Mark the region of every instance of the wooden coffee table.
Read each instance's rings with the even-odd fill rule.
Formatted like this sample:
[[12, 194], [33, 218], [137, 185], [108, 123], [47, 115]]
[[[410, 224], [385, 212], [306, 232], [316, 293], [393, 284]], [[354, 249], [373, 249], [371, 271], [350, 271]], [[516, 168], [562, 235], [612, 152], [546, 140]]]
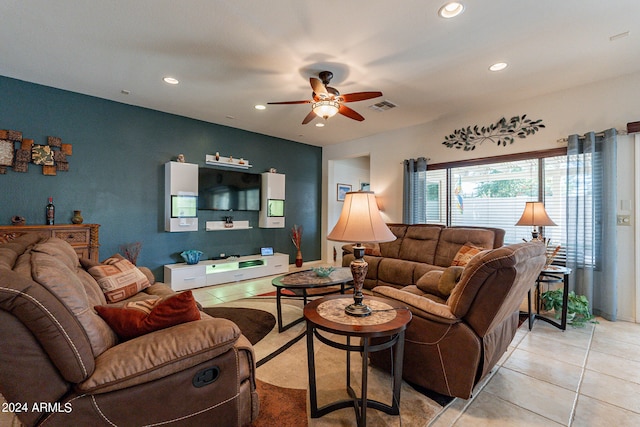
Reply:
[[[358, 426], [366, 426], [366, 408], [370, 407], [392, 415], [398, 415], [399, 411], [405, 330], [413, 315], [406, 306], [399, 302], [376, 297], [365, 296], [364, 301], [374, 312], [368, 317], [356, 317], [345, 314], [343, 309], [354, 301], [351, 296], [334, 295], [315, 300], [304, 307], [304, 316], [307, 322], [307, 349], [311, 418], [317, 418], [336, 410], [353, 406]], [[317, 399], [314, 346], [314, 337], [326, 345], [346, 351], [346, 388], [351, 399], [337, 401], [318, 408]], [[384, 350], [393, 347], [393, 380], [391, 405], [386, 404], [367, 398], [367, 373], [369, 353]], [[350, 355], [352, 351], [362, 353], [362, 372], [360, 397], [357, 396], [351, 385], [351, 370]], [[319, 331], [346, 336], [346, 344], [334, 341], [321, 334]], [[387, 338], [384, 342], [372, 346], [369, 341], [375, 337]], [[351, 344], [351, 338], [355, 338], [361, 344]]]
[[[282, 317], [281, 300], [282, 297], [302, 299], [305, 306], [307, 305], [309, 297], [329, 295], [338, 292], [342, 294], [347, 290], [353, 288], [353, 278], [350, 269], [346, 267], [341, 267], [336, 269], [327, 277], [319, 277], [312, 270], [308, 270], [291, 273], [277, 277], [272, 280], [272, 285], [276, 287], [277, 320], [279, 332], [282, 332], [303, 321], [304, 317], [295, 320], [286, 325], [283, 325]], [[290, 296], [282, 293], [284, 289], [292, 291], [295, 295]]]

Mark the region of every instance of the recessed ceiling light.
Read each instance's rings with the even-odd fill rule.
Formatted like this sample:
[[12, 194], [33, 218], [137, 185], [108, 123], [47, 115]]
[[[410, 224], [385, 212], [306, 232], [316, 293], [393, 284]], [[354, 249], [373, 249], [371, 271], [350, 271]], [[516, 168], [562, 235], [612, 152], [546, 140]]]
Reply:
[[449, 2], [442, 6], [438, 11], [438, 15], [443, 18], [449, 19], [455, 17], [459, 15], [463, 12], [465, 7], [462, 3], [458, 2]]
[[325, 125], [326, 124], [319, 122], [321, 123], [316, 123], [315, 126], [318, 127], [324, 127]]
[[505, 69], [508, 65], [507, 63], [503, 62], [499, 62], [490, 66], [489, 69], [491, 71], [500, 71]]
[[169, 84], [176, 85], [180, 82], [176, 79], [172, 77], [165, 77], [164, 76], [163, 81]]
[[265, 110], [266, 108], [266, 106], [265, 105], [257, 104], [259, 105], [255, 105], [254, 108], [258, 110]]

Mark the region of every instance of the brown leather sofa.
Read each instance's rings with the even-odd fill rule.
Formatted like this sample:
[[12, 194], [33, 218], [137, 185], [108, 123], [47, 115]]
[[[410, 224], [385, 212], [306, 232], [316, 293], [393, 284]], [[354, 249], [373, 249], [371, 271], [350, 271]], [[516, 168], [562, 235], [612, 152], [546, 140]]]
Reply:
[[[381, 285], [391, 286], [399, 288], [414, 284], [426, 273], [433, 270], [442, 271], [451, 265], [454, 258], [458, 252], [465, 244], [470, 243], [474, 246], [486, 249], [496, 248], [503, 245], [505, 230], [496, 228], [466, 227], [449, 227], [433, 224], [387, 224], [397, 239], [393, 241], [373, 245], [365, 244], [365, 259], [369, 265], [363, 288], [370, 290]], [[349, 266], [354, 258], [352, 244], [342, 246], [343, 252], [342, 266]]]
[[[139, 426], [143, 425], [202, 426], [247, 426], [257, 417], [259, 405], [255, 387], [255, 364], [252, 346], [233, 322], [201, 314], [201, 319], [158, 330], [126, 341], [121, 340], [92, 307], [107, 303], [98, 284], [80, 265], [77, 255], [68, 243], [59, 239], [27, 234], [0, 246], [0, 392], [19, 419], [25, 426]], [[130, 298], [134, 300], [150, 300], [170, 296], [172, 292], [165, 284], [154, 284]]]
[[[413, 312], [413, 318], [406, 331], [404, 351], [403, 378], [407, 381], [445, 395], [467, 399], [471, 396], [474, 386], [488, 374], [507, 349], [517, 330], [519, 305], [535, 281], [545, 263], [545, 246], [540, 243], [520, 243], [482, 252], [474, 256], [464, 268], [460, 277], [448, 296], [439, 293], [437, 283], [447, 272], [429, 273], [433, 282], [423, 279], [418, 286], [413, 285], [400, 289], [387, 286], [379, 286], [374, 289], [374, 294], [402, 302]], [[371, 363], [389, 370], [390, 355], [379, 352], [370, 355]]]

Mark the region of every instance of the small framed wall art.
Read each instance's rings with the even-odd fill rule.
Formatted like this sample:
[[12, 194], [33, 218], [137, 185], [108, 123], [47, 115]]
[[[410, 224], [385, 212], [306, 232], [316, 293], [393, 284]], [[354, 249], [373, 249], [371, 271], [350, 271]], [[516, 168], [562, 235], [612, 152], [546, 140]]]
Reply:
[[346, 193], [352, 191], [352, 185], [348, 184], [342, 184], [338, 183], [337, 186], [337, 201], [344, 201], [345, 199]]

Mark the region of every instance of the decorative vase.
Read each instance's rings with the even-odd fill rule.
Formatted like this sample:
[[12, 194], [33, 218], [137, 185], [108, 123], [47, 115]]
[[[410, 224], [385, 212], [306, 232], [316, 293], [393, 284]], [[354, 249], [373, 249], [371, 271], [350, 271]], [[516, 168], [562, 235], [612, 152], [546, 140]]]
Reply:
[[11, 218], [12, 225], [16, 225], [21, 226], [26, 224], [26, 221], [24, 217], [16, 215]]
[[298, 249], [296, 256], [295, 263], [296, 267], [301, 267], [303, 264], [303, 260], [301, 251]]
[[200, 258], [203, 254], [203, 252], [196, 250], [188, 250], [184, 251], [180, 254], [181, 256], [187, 264], [192, 265], [197, 264], [200, 260]]
[[71, 222], [74, 224], [82, 224], [83, 222], [83, 218], [81, 212], [81, 210], [75, 210], [72, 212], [74, 212]]

